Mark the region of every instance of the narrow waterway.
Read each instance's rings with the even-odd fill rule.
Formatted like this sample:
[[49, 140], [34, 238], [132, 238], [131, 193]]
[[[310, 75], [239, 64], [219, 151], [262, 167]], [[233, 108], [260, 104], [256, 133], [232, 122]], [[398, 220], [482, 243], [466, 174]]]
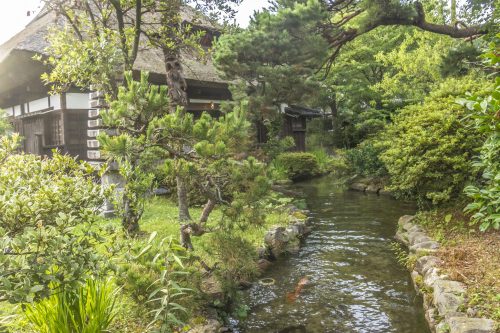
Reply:
[[[290, 256], [279, 261], [264, 276], [276, 280], [273, 285], [256, 284], [244, 295], [244, 301], [250, 308], [248, 318], [239, 324], [240, 333], [306, 332], [311, 333], [331, 332], [336, 333], [428, 333], [420, 298], [415, 294], [408, 272], [398, 264], [391, 243], [397, 227], [397, 220], [401, 215], [414, 213], [415, 208], [413, 204], [396, 201], [388, 197], [340, 190], [327, 177], [295, 185], [302, 192], [311, 212], [313, 232], [305, 241], [299, 254]], [[299, 280], [306, 276], [310, 282], [297, 295], [294, 301], [287, 297], [287, 293], [294, 291]]]

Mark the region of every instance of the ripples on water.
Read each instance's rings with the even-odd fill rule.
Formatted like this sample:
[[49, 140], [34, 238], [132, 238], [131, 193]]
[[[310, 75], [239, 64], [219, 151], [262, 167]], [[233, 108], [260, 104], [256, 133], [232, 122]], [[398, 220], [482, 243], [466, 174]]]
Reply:
[[[275, 284], [270, 286], [256, 284], [244, 295], [244, 301], [250, 308], [248, 318], [238, 326], [241, 333], [274, 333], [318, 333], [322, 332], [343, 333], [429, 333], [425, 322], [420, 298], [416, 296], [407, 271], [398, 264], [390, 245], [397, 226], [399, 216], [413, 213], [415, 209], [412, 204], [396, 201], [384, 196], [368, 195], [356, 192], [337, 190], [328, 177], [296, 185], [304, 193], [313, 219], [314, 231], [305, 241], [299, 254], [280, 260], [265, 275], [276, 280]], [[293, 291], [298, 281], [306, 275], [311, 280], [294, 303], [286, 301], [287, 292]]]

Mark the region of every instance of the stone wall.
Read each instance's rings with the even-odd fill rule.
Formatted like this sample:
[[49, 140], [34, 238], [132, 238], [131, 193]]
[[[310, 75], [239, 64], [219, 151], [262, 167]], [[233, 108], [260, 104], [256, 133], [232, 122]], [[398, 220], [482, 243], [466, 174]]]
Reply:
[[437, 333], [495, 333], [495, 322], [489, 319], [468, 317], [465, 307], [466, 287], [463, 283], [452, 281], [440, 267], [441, 259], [435, 254], [439, 249], [439, 243], [429, 237], [421, 227], [413, 223], [414, 216], [406, 215], [400, 218], [398, 222], [398, 229], [395, 239], [408, 247], [411, 256], [415, 256], [416, 260], [411, 275], [416, 291], [423, 295], [426, 319], [432, 332]]

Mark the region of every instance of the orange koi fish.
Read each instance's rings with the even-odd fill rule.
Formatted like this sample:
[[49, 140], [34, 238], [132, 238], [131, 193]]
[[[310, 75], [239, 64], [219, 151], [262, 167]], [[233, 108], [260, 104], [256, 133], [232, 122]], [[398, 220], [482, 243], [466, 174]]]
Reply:
[[304, 287], [309, 284], [310, 281], [308, 277], [306, 276], [300, 279], [295, 288], [294, 291], [290, 292], [287, 293], [286, 297], [287, 301], [291, 303], [295, 302]]

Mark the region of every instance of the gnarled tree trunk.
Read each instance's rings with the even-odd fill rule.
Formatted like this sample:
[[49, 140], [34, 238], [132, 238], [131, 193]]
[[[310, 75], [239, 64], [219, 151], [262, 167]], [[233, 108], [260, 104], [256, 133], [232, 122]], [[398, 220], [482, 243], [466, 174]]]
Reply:
[[[178, 52], [173, 52], [163, 47], [163, 52], [166, 71], [166, 80], [169, 91], [169, 108], [171, 113], [176, 112], [178, 107], [186, 107], [188, 103], [187, 94], [187, 84], [183, 74], [181, 62], [180, 63]], [[188, 249], [192, 250], [193, 248], [190, 237], [191, 233], [191, 228], [189, 222], [191, 218], [189, 211], [188, 191], [187, 182], [181, 175], [177, 175], [176, 178], [178, 206], [179, 212], [178, 219], [181, 224], [180, 229], [180, 237], [181, 245]]]

